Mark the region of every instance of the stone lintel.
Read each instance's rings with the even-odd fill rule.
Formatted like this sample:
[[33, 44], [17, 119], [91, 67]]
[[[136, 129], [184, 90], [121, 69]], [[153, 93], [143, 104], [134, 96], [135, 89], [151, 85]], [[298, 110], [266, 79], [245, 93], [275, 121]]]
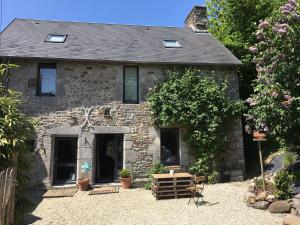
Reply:
[[81, 132], [81, 127], [56, 127], [58, 128], [54, 128], [47, 130], [47, 133], [52, 136], [79, 136]]
[[95, 127], [90, 130], [90, 133], [97, 134], [126, 134], [130, 133], [130, 128], [128, 127]]

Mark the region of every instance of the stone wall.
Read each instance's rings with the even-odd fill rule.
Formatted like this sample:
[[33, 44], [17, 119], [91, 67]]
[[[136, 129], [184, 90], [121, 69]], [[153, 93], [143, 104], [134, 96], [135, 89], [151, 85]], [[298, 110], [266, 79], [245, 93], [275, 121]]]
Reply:
[[[14, 62], [22, 67], [14, 71], [10, 80], [10, 87], [22, 92], [27, 102], [24, 107], [24, 111], [38, 120], [39, 124], [37, 128], [37, 139], [36, 144], [39, 151], [35, 165], [36, 170], [32, 176], [35, 183], [40, 184], [51, 185], [53, 180], [54, 138], [62, 136], [78, 136], [78, 150], [77, 171], [79, 171], [82, 163], [88, 161], [95, 165], [95, 134], [104, 133], [120, 133], [125, 135], [123, 144], [124, 154], [123, 166], [131, 169], [137, 178], [144, 177], [147, 169], [155, 162], [160, 160], [160, 131], [151, 124], [151, 119], [145, 98], [149, 88], [153, 86], [155, 78], [160, 78], [169, 66], [147, 65], [139, 65], [140, 87], [140, 104], [123, 104], [123, 65], [117, 64], [108, 64], [88, 62], [75, 62], [63, 61], [57, 62], [56, 97], [36, 96], [36, 85], [38, 62], [29, 60], [19, 60]], [[224, 163], [226, 169], [243, 170], [244, 164], [241, 124], [239, 120], [233, 122], [228, 129], [232, 137], [231, 144], [227, 150], [228, 157]], [[237, 75], [232, 71], [217, 67], [216, 72], [222, 80], [227, 73], [230, 80], [230, 95], [234, 98], [238, 98], [238, 82]], [[191, 159], [188, 155], [188, 148], [181, 137], [180, 146], [180, 163], [187, 167]], [[84, 112], [80, 107], [94, 107], [91, 113], [90, 120], [93, 126], [81, 128], [85, 120]], [[111, 115], [107, 117], [104, 113], [106, 109], [110, 109]], [[202, 68], [203, 74], [213, 68]], [[94, 181], [93, 172], [90, 178]]]
[[187, 17], [185, 21], [185, 26], [187, 27], [191, 27], [192, 29], [200, 31], [201, 30], [207, 30], [208, 19], [207, 18], [207, 7], [205, 6], [195, 6], [192, 10]]

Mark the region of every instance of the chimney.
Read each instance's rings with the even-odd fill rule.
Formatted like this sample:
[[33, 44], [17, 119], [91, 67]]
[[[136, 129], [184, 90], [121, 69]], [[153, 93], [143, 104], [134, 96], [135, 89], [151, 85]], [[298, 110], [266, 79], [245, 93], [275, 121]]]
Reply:
[[188, 27], [192, 28], [195, 31], [206, 31], [207, 29], [207, 25], [208, 21], [207, 16], [207, 7], [205, 6], [194, 6], [194, 7], [187, 17], [185, 21], [185, 26]]

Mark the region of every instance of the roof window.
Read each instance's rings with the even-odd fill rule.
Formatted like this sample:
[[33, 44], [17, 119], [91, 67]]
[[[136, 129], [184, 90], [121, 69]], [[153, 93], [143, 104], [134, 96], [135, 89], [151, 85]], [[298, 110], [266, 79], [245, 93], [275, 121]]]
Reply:
[[179, 41], [177, 40], [164, 40], [163, 42], [165, 47], [168, 48], [180, 48], [182, 47]]
[[49, 34], [48, 35], [45, 40], [45, 42], [60, 43], [64, 43], [67, 37], [67, 35], [50, 34]]

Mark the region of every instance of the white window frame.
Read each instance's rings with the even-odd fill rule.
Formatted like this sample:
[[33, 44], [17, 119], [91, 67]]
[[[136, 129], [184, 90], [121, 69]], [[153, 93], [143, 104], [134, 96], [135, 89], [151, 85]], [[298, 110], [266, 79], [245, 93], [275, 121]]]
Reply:
[[[52, 33], [48, 34], [45, 40], [45, 42], [56, 43], [63, 43], [65, 42], [68, 35], [64, 34], [50, 34]], [[63, 38], [60, 40], [51, 40], [51, 38]]]

